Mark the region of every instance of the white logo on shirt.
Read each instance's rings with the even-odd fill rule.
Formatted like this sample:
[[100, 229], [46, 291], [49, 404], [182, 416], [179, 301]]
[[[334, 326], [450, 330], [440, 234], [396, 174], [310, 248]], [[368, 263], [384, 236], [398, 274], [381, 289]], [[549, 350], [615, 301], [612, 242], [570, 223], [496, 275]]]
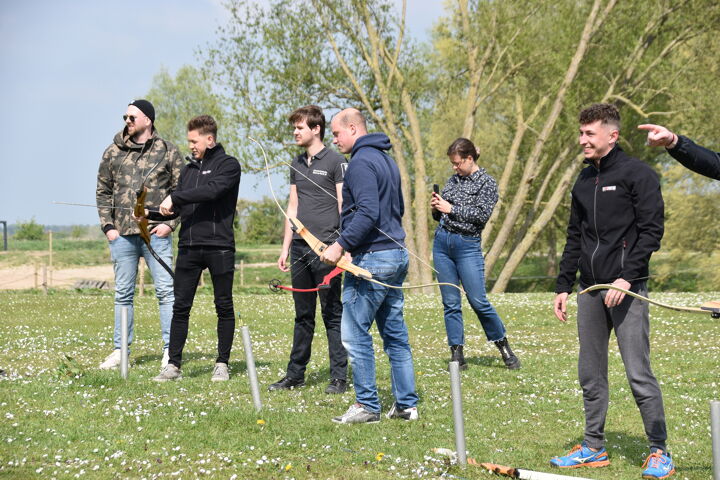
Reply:
[[327, 176], [327, 171], [320, 170], [314, 169], [312, 172], [313, 174], [318, 175]]
[[612, 185], [614, 186], [606, 186], [602, 187], [602, 190], [603, 192], [608, 191], [614, 191], [616, 190], [616, 186]]
[[211, 173], [211, 170], [204, 170], [206, 171], [202, 171], [201, 174], [205, 175]]

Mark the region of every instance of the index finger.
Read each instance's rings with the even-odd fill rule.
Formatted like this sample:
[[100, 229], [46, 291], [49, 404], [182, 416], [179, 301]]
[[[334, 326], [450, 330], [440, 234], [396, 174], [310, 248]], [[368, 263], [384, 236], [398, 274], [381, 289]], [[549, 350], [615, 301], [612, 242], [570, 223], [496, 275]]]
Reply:
[[651, 124], [642, 124], [637, 126], [638, 129], [641, 130], [649, 131], [653, 131], [657, 130], [661, 128], [659, 125]]

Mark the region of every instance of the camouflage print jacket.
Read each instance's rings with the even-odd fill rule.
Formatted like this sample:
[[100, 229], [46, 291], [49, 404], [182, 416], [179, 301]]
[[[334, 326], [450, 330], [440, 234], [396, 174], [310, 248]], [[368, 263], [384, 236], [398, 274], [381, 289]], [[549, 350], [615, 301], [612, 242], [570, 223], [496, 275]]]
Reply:
[[[143, 145], [134, 143], [125, 129], [114, 136], [112, 144], [105, 150], [99, 167], [96, 192], [96, 200], [102, 231], [106, 232], [112, 229], [117, 229], [120, 235], [140, 234], [139, 226], [131, 217], [138, 193], [143, 187], [147, 187], [146, 206], [158, 206], [164, 198], [176, 189], [181, 171], [185, 163], [176, 146], [164, 140], [154, 130], [152, 137]], [[174, 230], [179, 220], [161, 222], [151, 222], [151, 226], [164, 223]]]

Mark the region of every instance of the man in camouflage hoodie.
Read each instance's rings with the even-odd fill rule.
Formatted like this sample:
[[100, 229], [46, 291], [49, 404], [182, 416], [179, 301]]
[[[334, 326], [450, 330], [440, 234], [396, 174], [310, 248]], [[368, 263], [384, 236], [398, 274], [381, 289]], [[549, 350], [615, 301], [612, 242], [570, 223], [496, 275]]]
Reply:
[[133, 302], [139, 257], [143, 256], [151, 272], [159, 305], [161, 330], [163, 342], [162, 368], [167, 364], [170, 329], [174, 299], [171, 270], [172, 260], [172, 232], [177, 224], [176, 220], [151, 223], [148, 228], [151, 240], [150, 245], [146, 245], [140, 234], [140, 227], [132, 218], [133, 208], [140, 193], [147, 187], [146, 205], [157, 205], [176, 188], [184, 162], [176, 146], [159, 137], [154, 127], [155, 110], [148, 100], [136, 100], [129, 104], [124, 116], [125, 128], [115, 136], [112, 144], [105, 150], [99, 168], [96, 193], [96, 198], [101, 227], [108, 240], [115, 273], [115, 323], [113, 340], [114, 350], [99, 367], [110, 370], [119, 366], [121, 342], [120, 323], [122, 307], [128, 307], [128, 343], [132, 344], [134, 320]]

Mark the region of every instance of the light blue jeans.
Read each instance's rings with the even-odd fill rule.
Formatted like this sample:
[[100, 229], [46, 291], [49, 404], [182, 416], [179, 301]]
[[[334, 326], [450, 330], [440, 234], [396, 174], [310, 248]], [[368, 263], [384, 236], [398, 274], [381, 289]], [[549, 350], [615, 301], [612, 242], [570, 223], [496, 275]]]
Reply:
[[[501, 319], [487, 298], [486, 294], [484, 272], [484, 260], [481, 248], [481, 241], [479, 237], [471, 237], [449, 232], [441, 227], [436, 229], [433, 247], [433, 256], [438, 282], [445, 282], [457, 285], [462, 284], [469, 302], [484, 329], [488, 341], [502, 340], [506, 334], [505, 328]], [[464, 345], [464, 329], [460, 291], [454, 287], [440, 286], [444, 310], [445, 325], [449, 346]]]
[[[407, 329], [403, 316], [404, 297], [403, 291], [378, 285], [348, 274], [345, 278], [342, 296], [343, 310], [341, 325], [341, 337], [350, 361], [357, 403], [361, 404], [369, 411], [379, 413], [381, 409], [376, 382], [375, 358], [372, 337], [369, 331], [374, 320], [382, 339], [384, 351], [388, 355], [391, 369], [391, 381], [392, 393], [399, 408], [403, 409], [416, 406], [418, 399], [415, 389], [414, 367]], [[387, 284], [401, 286], [407, 274], [408, 268], [408, 255], [404, 249], [392, 249], [355, 255], [352, 262], [370, 271], [374, 278]]]
[[[159, 305], [160, 325], [164, 349], [169, 347], [171, 321], [174, 298], [172, 277], [155, 259], [150, 253], [145, 243], [139, 235], [122, 235], [110, 243], [110, 250], [114, 268], [115, 278], [115, 299], [114, 332], [113, 341], [115, 349], [121, 349], [121, 316], [123, 307], [128, 307], [128, 345], [132, 343], [134, 336], [134, 310], [133, 303], [138, 266], [140, 256], [144, 257], [152, 276]], [[151, 234], [151, 244], [156, 253], [172, 268], [172, 235], [162, 238]]]

